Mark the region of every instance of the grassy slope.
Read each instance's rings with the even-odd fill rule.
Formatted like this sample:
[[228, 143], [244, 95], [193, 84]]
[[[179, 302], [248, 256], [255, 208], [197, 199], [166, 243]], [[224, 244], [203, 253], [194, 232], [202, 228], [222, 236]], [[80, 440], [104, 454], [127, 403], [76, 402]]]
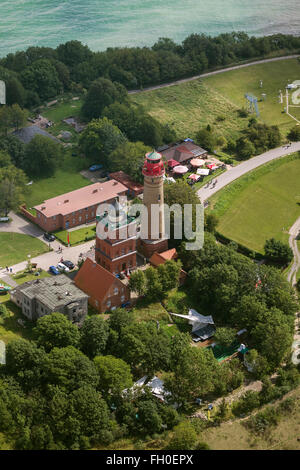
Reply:
[[0, 245], [1, 249], [0, 254], [0, 266], [12, 265], [24, 261], [24, 259], [27, 259], [27, 255], [30, 254], [32, 258], [36, 256], [49, 251], [48, 246], [44, 243], [34, 237], [26, 235], [8, 232], [2, 232], [0, 235]]
[[[215, 213], [221, 217], [217, 228], [220, 233], [254, 250], [262, 252], [265, 240], [272, 237], [287, 242], [288, 238], [288, 231], [290, 227], [300, 215], [300, 195], [299, 191], [300, 171], [300, 159], [291, 161], [281, 160], [270, 164], [253, 172], [248, 176], [240, 178], [236, 184], [234, 183], [218, 193], [211, 202], [215, 209]], [[235, 187], [239, 187], [238, 192], [233, 192]]]
[[292, 412], [288, 412], [286, 416], [282, 416], [278, 425], [267, 434], [261, 436], [252, 434], [243, 426], [242, 421], [237, 420], [233, 422], [222, 423], [220, 427], [209, 428], [202, 433], [201, 439], [209, 445], [212, 450], [265, 450], [269, 449], [276, 450], [300, 450], [300, 443], [297, 439], [300, 431], [300, 386], [288, 395], [296, 398], [297, 404]]
[[28, 187], [28, 193], [25, 197], [25, 202], [28, 207], [32, 207], [42, 202], [47, 199], [72, 191], [91, 184], [91, 181], [83, 177], [79, 172], [81, 170], [87, 166], [86, 162], [79, 157], [72, 157], [71, 152], [67, 152], [64, 160], [61, 165], [56, 171], [53, 177], [41, 179], [34, 181], [32, 185]]
[[[282, 112], [284, 105], [278, 104], [278, 95], [279, 89], [283, 90], [287, 83], [300, 78], [300, 65], [297, 59], [289, 59], [281, 61], [251, 66], [246, 68], [228, 72], [182, 84], [144, 93], [133, 95], [132, 100], [137, 103], [144, 105], [147, 111], [162, 122], [170, 124], [176, 131], [179, 137], [193, 137], [196, 131], [204, 125], [213, 124], [218, 134], [222, 134], [226, 137], [237, 137], [239, 132], [247, 125], [247, 119], [242, 119], [237, 116], [236, 109], [240, 108], [245, 106], [245, 93], [249, 92], [261, 99], [261, 93], [266, 93], [267, 97], [265, 102], [259, 103], [261, 119], [268, 124], [275, 124], [279, 125], [283, 135], [296, 123]], [[226, 116], [225, 121], [215, 123], [216, 116]], [[263, 79], [263, 89], [259, 85], [259, 79]], [[300, 118], [300, 108], [294, 112]]]

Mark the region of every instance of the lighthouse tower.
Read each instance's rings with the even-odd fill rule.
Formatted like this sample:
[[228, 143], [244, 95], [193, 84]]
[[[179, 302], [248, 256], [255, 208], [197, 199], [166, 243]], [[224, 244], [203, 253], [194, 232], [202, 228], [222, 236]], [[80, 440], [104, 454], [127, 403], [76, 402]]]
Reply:
[[[143, 202], [148, 211], [148, 235], [141, 240], [140, 244], [140, 248], [144, 255], [149, 259], [154, 252], [162, 252], [168, 249], [168, 242], [165, 237], [164, 214], [164, 178], [165, 170], [161, 154], [154, 151], [146, 154], [146, 158], [144, 163], [142, 172], [144, 176], [144, 189]], [[156, 227], [155, 234], [151, 233], [151, 228]]]

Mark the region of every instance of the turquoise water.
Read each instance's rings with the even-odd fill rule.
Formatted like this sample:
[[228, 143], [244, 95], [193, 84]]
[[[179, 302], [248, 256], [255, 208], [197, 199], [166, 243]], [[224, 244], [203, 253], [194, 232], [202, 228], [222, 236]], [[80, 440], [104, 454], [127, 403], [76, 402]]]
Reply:
[[300, 0], [153, 0], [0, 0], [0, 56], [35, 45], [40, 46], [54, 46], [71, 39], [77, 39], [88, 45], [93, 50], [103, 50], [110, 46], [152, 45], [160, 37], [169, 37], [179, 41], [194, 32], [214, 35], [235, 30], [242, 30], [255, 35], [262, 35], [280, 32], [300, 35]]

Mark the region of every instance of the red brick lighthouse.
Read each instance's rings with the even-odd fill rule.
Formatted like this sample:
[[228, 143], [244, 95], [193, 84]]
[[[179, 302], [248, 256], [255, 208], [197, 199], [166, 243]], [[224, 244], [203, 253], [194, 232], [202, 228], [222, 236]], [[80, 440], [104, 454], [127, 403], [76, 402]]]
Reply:
[[144, 189], [143, 202], [147, 209], [148, 213], [148, 230], [146, 234], [142, 233], [142, 238], [140, 242], [140, 249], [147, 258], [150, 258], [154, 252], [162, 252], [168, 249], [168, 241], [165, 237], [164, 208], [164, 179], [165, 169], [161, 154], [154, 151], [146, 154], [146, 158], [143, 167], [142, 172], [144, 176]]

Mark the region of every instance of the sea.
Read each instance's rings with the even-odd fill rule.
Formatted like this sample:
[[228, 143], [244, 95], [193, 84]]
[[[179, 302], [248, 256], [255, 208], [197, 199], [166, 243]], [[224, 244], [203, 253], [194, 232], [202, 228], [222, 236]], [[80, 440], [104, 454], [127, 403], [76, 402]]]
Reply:
[[168, 37], [179, 42], [192, 33], [205, 33], [211, 35], [234, 31], [244, 31], [251, 35], [267, 35], [275, 33], [300, 34], [300, 0], [64, 0], [0, 0], [0, 58], [8, 53], [23, 50], [30, 46], [55, 46], [72, 39], [79, 40], [95, 51], [104, 50], [108, 47], [127, 46], [152, 46], [159, 37]]

